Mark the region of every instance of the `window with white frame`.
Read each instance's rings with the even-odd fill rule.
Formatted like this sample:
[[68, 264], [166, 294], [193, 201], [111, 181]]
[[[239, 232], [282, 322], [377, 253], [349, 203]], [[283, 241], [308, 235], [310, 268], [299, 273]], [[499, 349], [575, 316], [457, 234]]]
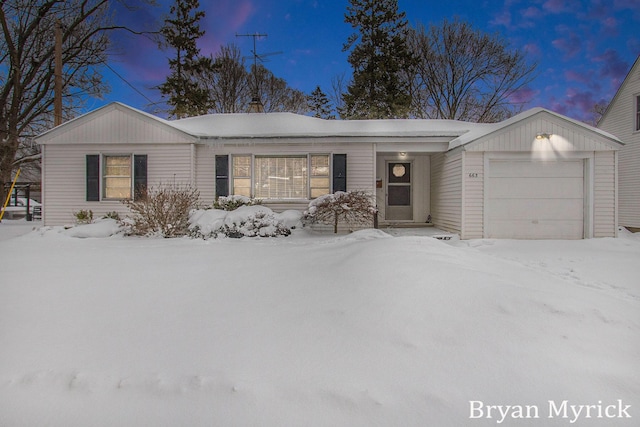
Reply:
[[329, 155], [311, 155], [310, 158], [311, 173], [310, 182], [310, 198], [315, 198], [330, 193], [330, 172]]
[[315, 198], [330, 192], [330, 166], [329, 155], [322, 154], [312, 154], [310, 155], [271, 156], [257, 156], [253, 157], [245, 155], [233, 156], [232, 165], [233, 177], [233, 194], [249, 196], [265, 200], [295, 200]]
[[640, 95], [637, 95], [636, 98], [635, 118], [635, 131], [640, 131]]
[[242, 156], [233, 156], [233, 194], [251, 197], [251, 164], [252, 160], [251, 156], [244, 155]]
[[106, 155], [103, 157], [104, 161], [103, 188], [105, 199], [127, 199], [131, 198], [132, 180], [132, 159], [130, 155]]

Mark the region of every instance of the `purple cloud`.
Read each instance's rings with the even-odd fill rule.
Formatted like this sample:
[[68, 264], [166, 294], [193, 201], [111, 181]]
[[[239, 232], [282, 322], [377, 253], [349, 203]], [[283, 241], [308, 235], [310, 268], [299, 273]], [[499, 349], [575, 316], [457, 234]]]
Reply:
[[598, 73], [599, 77], [609, 79], [611, 80], [611, 87], [616, 88], [619, 86], [626, 76], [630, 68], [630, 65], [620, 57], [618, 51], [612, 49], [608, 49], [601, 55], [593, 58], [593, 62], [600, 66]]
[[511, 25], [511, 13], [507, 10], [505, 10], [495, 15], [494, 19], [493, 19], [489, 22], [493, 25], [499, 26], [503, 26], [509, 28]]
[[558, 38], [552, 41], [552, 45], [559, 50], [565, 53], [565, 59], [571, 58], [576, 56], [580, 52], [582, 45], [582, 41], [580, 37], [575, 33], [571, 32], [567, 37], [562, 38]]
[[538, 8], [534, 6], [530, 6], [522, 11], [521, 14], [524, 18], [533, 19], [537, 19], [542, 17], [543, 15], [542, 11]]
[[543, 3], [542, 8], [546, 11], [557, 14], [570, 10], [570, 3], [566, 0], [547, 0]]
[[528, 43], [523, 46], [523, 50], [526, 54], [539, 57], [541, 56], [542, 52], [538, 44], [534, 43]]
[[526, 104], [530, 102], [537, 96], [540, 94], [540, 90], [529, 87], [525, 87], [519, 89], [511, 94], [509, 97], [509, 101], [516, 104]]
[[565, 71], [564, 75], [567, 81], [572, 82], [576, 82], [584, 84], [590, 84], [593, 80], [593, 71], [591, 70], [582, 73], [572, 69], [568, 69], [570, 70]]

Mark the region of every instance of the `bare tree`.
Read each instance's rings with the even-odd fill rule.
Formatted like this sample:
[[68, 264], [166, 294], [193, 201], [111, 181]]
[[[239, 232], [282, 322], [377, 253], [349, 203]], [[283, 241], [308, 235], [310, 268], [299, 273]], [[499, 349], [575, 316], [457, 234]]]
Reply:
[[[62, 60], [63, 117], [70, 118], [78, 111], [87, 97], [98, 97], [108, 89], [100, 73], [100, 65], [105, 63], [109, 42], [106, 31], [121, 28], [113, 25], [110, 20], [107, 0], [1, 0], [0, 5], [0, 88], [0, 183], [11, 180], [13, 171], [37, 155], [37, 147], [30, 142], [33, 136], [51, 127], [53, 119], [55, 68], [55, 26], [59, 25], [62, 41]], [[5, 192], [0, 185], [0, 194]]]
[[344, 110], [344, 104], [343, 95], [346, 90], [345, 73], [341, 73], [343, 74], [335, 75], [331, 80], [331, 87], [330, 100], [337, 111], [341, 111]]
[[597, 103], [591, 108], [590, 112], [591, 112], [593, 116], [592, 120], [587, 123], [593, 126], [597, 126], [599, 121], [601, 120], [606, 111], [608, 107], [608, 103], [602, 101]]
[[206, 73], [204, 77], [204, 82], [209, 93], [210, 101], [210, 112], [215, 113], [236, 113], [245, 111], [250, 100], [251, 96], [247, 73], [244, 60], [238, 47], [233, 44], [222, 46], [219, 53], [213, 60], [213, 68]]
[[474, 29], [468, 23], [456, 20], [452, 22], [444, 20], [440, 26], [431, 25], [428, 31], [422, 25], [410, 32], [410, 47], [418, 61], [415, 67], [407, 72], [406, 77], [409, 81], [412, 100], [412, 115], [421, 118], [452, 119], [477, 122], [494, 122], [502, 120], [520, 111], [524, 102], [516, 103], [513, 96], [534, 79], [535, 64], [529, 65], [520, 51], [509, 51], [507, 43], [497, 35], [490, 35]]
[[259, 64], [257, 66], [253, 66], [249, 78], [251, 81], [255, 81], [257, 85], [257, 90], [265, 112], [291, 112], [299, 114], [306, 114], [309, 110], [306, 95], [300, 91], [289, 87], [285, 80], [277, 77], [269, 70]]

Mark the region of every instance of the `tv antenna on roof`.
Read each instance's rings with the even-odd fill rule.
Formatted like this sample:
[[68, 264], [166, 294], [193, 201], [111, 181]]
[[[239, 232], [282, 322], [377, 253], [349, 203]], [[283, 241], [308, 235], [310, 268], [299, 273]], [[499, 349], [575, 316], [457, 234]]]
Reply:
[[258, 89], [257, 61], [266, 62], [266, 57], [283, 53], [282, 51], [260, 54], [257, 53], [256, 41], [260, 38], [265, 38], [269, 35], [256, 32], [252, 34], [236, 34], [236, 37], [253, 37], [253, 49], [251, 52], [253, 57], [254, 83], [254, 87], [252, 96], [252, 100], [249, 107], [249, 112], [264, 112], [264, 107], [261, 102]]

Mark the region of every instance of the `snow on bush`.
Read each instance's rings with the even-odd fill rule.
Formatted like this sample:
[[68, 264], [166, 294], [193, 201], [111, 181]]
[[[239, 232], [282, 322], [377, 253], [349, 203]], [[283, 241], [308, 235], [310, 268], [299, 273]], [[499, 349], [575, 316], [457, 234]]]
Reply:
[[305, 220], [312, 223], [320, 223], [333, 225], [334, 229], [334, 233], [337, 233], [338, 225], [341, 220], [345, 222], [350, 226], [372, 225], [374, 217], [377, 211], [373, 203], [371, 195], [365, 191], [355, 190], [357, 191], [345, 192], [338, 191], [334, 193], [321, 196], [311, 201], [307, 210], [304, 214]]
[[248, 237], [268, 237], [287, 236], [300, 221], [302, 214], [296, 211], [286, 211], [281, 214], [274, 213], [270, 208], [258, 205], [245, 205], [231, 211], [227, 211], [219, 209], [199, 210], [192, 210], [189, 221], [190, 236], [207, 239], [223, 236], [235, 238]]
[[260, 205], [262, 200], [251, 198], [246, 196], [240, 195], [231, 195], [229, 196], [221, 196], [214, 202], [213, 207], [216, 209], [221, 209], [227, 211], [232, 211], [237, 209], [242, 206], [247, 206]]

